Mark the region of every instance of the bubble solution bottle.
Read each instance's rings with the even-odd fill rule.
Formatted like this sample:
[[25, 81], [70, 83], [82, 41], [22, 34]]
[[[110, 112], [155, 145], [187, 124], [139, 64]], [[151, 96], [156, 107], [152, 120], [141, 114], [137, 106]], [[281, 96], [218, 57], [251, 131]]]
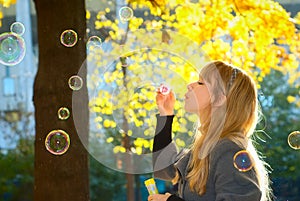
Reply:
[[156, 194], [158, 194], [158, 191], [156, 187], [155, 180], [152, 178], [149, 179], [144, 182], [149, 194], [151, 195]]

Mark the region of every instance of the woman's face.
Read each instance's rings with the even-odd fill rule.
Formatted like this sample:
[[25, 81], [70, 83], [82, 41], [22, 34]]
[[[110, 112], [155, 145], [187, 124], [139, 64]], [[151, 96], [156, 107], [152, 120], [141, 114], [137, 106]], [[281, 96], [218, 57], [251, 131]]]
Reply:
[[211, 98], [209, 92], [207, 84], [200, 76], [199, 79], [199, 80], [195, 82], [188, 84], [187, 89], [188, 90], [186, 94], [185, 95], [185, 110], [188, 112], [194, 113], [198, 115], [200, 115], [203, 110], [209, 106], [211, 102]]

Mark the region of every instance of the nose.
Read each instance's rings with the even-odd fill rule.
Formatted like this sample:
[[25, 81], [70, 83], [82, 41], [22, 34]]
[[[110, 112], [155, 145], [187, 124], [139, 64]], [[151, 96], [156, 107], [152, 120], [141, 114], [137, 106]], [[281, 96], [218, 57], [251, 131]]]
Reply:
[[189, 83], [187, 86], [187, 88], [189, 91], [193, 89], [193, 87], [194, 83]]

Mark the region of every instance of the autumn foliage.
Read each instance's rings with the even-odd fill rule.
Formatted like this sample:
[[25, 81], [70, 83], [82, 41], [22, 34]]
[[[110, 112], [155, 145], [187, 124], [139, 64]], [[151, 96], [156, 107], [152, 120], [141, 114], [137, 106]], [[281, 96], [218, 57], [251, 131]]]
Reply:
[[[174, 120], [174, 129], [175, 141], [179, 147], [188, 147], [188, 140], [193, 134], [192, 126], [194, 118], [184, 113], [182, 106], [183, 95], [186, 89], [184, 85], [198, 78], [197, 73], [205, 61], [220, 59], [229, 62], [246, 71], [256, 80], [258, 88], [266, 75], [273, 70], [280, 71], [289, 78], [289, 83], [299, 87], [300, 76], [299, 67], [300, 45], [300, 34], [298, 29], [300, 22], [300, 13], [293, 18], [279, 3], [270, 0], [262, 1], [248, 0], [244, 1], [230, 0], [206, 0], [196, 1], [174, 0], [129, 0], [127, 6], [133, 9], [134, 14], [129, 21], [122, 21], [117, 15], [118, 11], [113, 11], [108, 7], [96, 13], [95, 27], [100, 33], [104, 33], [102, 49], [90, 51], [88, 58], [94, 72], [89, 78], [91, 91], [95, 92], [90, 101], [91, 112], [95, 114], [96, 133], [94, 137], [114, 145], [113, 152], [131, 152], [138, 155], [148, 153], [151, 149], [155, 121], [154, 116], [157, 111], [154, 99], [157, 83], [169, 83], [177, 96], [178, 102], [175, 108], [177, 115]], [[300, 104], [299, 93], [298, 97], [288, 97], [289, 101]], [[125, 146], [123, 139], [125, 135], [132, 138], [131, 142]], [[91, 14], [88, 10], [87, 17], [91, 21]], [[124, 67], [124, 57], [126, 61]]]

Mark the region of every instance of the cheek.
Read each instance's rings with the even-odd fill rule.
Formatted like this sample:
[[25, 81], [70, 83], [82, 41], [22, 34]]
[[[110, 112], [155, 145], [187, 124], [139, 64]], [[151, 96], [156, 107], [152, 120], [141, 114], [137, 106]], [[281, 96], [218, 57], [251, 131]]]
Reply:
[[205, 91], [201, 93], [196, 93], [195, 96], [195, 100], [197, 103], [200, 110], [203, 109], [209, 105], [211, 101], [209, 93], [206, 91]]
[[210, 98], [209, 94], [203, 93], [193, 93], [185, 103], [185, 109], [188, 111], [198, 112], [203, 109], [210, 105]]

